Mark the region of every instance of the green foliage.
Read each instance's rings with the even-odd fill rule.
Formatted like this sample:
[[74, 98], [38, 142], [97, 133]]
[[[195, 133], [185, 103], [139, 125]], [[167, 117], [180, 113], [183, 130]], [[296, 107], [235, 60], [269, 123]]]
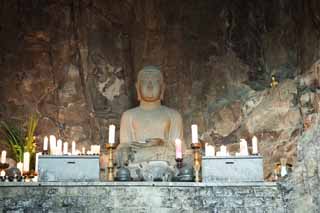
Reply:
[[10, 148], [14, 156], [13, 156], [16, 161], [22, 161], [23, 159], [23, 153], [25, 152], [29, 152], [31, 156], [35, 155], [36, 150], [36, 146], [35, 142], [34, 135], [38, 122], [38, 118], [36, 115], [32, 115], [29, 117], [28, 124], [25, 132], [23, 129], [16, 126], [8, 122], [2, 121], [0, 123], [0, 131], [1, 137], [5, 138], [4, 139], [0, 141], [2, 143], [3, 143], [7, 144]]
[[24, 142], [23, 133], [22, 129], [15, 126], [6, 122], [2, 121], [0, 123], [0, 132], [2, 137], [4, 138], [1, 142], [6, 144], [9, 145], [10, 148], [13, 154], [16, 161], [22, 161], [23, 157], [24, 147]]
[[27, 129], [24, 146], [24, 149], [32, 155], [35, 154], [36, 148], [35, 140], [34, 137], [34, 133], [38, 123], [38, 117], [35, 115], [31, 115], [29, 118]]

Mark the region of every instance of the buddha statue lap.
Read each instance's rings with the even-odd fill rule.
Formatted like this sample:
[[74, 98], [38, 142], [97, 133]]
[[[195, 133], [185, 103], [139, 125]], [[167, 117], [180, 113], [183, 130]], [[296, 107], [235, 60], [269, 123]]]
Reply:
[[162, 105], [161, 101], [163, 97], [165, 86], [163, 76], [159, 68], [152, 66], [145, 66], [138, 74], [136, 88], [140, 105], [137, 107], [126, 111], [122, 114], [120, 128], [120, 144], [117, 152], [117, 161], [128, 166], [133, 178], [139, 180], [151, 180], [160, 174], [153, 174], [163, 172], [166, 177], [164, 180], [169, 180], [172, 174], [175, 163], [175, 139], [180, 138], [183, 142], [183, 130], [182, 117], [177, 111]]

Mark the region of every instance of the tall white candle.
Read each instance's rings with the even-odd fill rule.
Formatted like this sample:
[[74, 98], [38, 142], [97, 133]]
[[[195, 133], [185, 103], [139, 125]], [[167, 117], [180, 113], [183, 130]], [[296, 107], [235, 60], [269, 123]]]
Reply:
[[68, 154], [68, 142], [64, 142], [63, 145], [63, 154], [66, 155]]
[[17, 165], [17, 167], [20, 171], [22, 175], [23, 172], [23, 163], [22, 162], [18, 162]]
[[252, 154], [258, 154], [258, 140], [256, 136], [253, 136], [252, 141]]
[[43, 147], [43, 151], [47, 151], [48, 149], [48, 140], [49, 140], [47, 136], [45, 136], [44, 139]]
[[182, 159], [182, 141], [180, 139], [176, 139], [175, 141], [176, 151], [176, 159]]
[[2, 164], [6, 163], [6, 152], [4, 149], [1, 153], [1, 162]]
[[29, 172], [30, 164], [30, 153], [28, 152], [24, 152], [23, 159], [23, 171], [25, 172]]
[[43, 153], [40, 152], [38, 153], [36, 153], [36, 158], [35, 167], [35, 171], [38, 175], [38, 166], [39, 156]]
[[82, 154], [85, 155], [86, 154], [85, 149], [85, 147], [82, 147]]
[[240, 139], [240, 155], [245, 156], [249, 155], [248, 154], [248, 150], [247, 141], [244, 139]]
[[115, 125], [111, 124], [109, 127], [109, 142], [110, 144], [114, 144], [115, 142]]
[[61, 139], [60, 138], [57, 142], [57, 147], [56, 151], [57, 153], [55, 154], [59, 155], [62, 155], [62, 145], [63, 143]]
[[207, 142], [205, 145], [205, 156], [211, 156], [209, 157], [215, 156], [215, 147], [211, 145], [210, 146]]
[[198, 126], [195, 124], [194, 123], [191, 127], [192, 133], [192, 143], [198, 143]]
[[100, 145], [91, 145], [91, 150], [90, 148], [89, 154], [98, 154], [99, 156], [100, 152]]
[[220, 147], [220, 152], [221, 156], [226, 156], [227, 154], [227, 147], [223, 145], [221, 146]]
[[77, 154], [76, 151], [76, 142], [74, 141], [72, 141], [72, 148], [71, 153], [72, 155], [76, 155]]
[[49, 137], [50, 147], [50, 154], [51, 154], [55, 155], [56, 153], [56, 145], [57, 147], [56, 141], [56, 137], [54, 135], [50, 135]]
[[97, 145], [97, 147], [96, 154], [100, 155], [100, 145]]

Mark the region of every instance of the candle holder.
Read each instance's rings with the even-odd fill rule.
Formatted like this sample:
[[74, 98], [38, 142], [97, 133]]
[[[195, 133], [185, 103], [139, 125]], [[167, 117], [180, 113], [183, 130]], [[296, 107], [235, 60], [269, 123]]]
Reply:
[[6, 176], [0, 176], [0, 181], [2, 182], [6, 181]]
[[176, 161], [176, 165], [178, 169], [181, 169], [183, 166], [183, 158], [177, 158], [175, 159]]
[[34, 177], [35, 173], [31, 171], [25, 171], [24, 170], [23, 175], [24, 182], [31, 182], [33, 177]]
[[193, 150], [194, 156], [194, 164], [193, 166], [194, 168], [195, 182], [201, 182], [200, 169], [201, 171], [201, 143], [192, 143], [191, 146]]
[[49, 151], [47, 150], [43, 150], [42, 153], [44, 155], [49, 155]]
[[7, 176], [9, 182], [13, 182], [15, 179], [15, 177], [11, 176]]
[[0, 170], [4, 170], [8, 168], [9, 166], [9, 164], [7, 163], [0, 163]]
[[114, 158], [113, 153], [116, 148], [117, 148], [118, 144], [119, 143], [111, 143], [113, 144], [107, 143], [106, 145], [106, 149], [107, 149], [109, 154], [109, 158], [107, 166], [107, 180], [110, 181], [114, 181], [114, 166], [113, 162]]
[[17, 175], [12, 178], [14, 178], [13, 181], [16, 182], [21, 182], [23, 180], [23, 176], [19, 175]]

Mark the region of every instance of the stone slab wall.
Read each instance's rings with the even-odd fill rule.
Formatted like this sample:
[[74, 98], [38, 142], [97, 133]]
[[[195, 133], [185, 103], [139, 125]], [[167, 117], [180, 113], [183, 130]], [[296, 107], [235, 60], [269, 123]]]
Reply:
[[243, 183], [231, 184], [221, 184], [187, 183], [163, 183], [157, 182], [115, 183], [98, 182], [96, 183], [45, 183], [41, 184], [37, 183], [20, 184], [14, 183], [0, 183], [0, 212], [55, 212], [59, 213], [68, 212], [98, 212], [190, 212], [258, 212], [268, 212], [272, 213], [277, 212], [285, 212], [282, 201], [281, 194], [276, 185], [272, 183], [242, 184]]

